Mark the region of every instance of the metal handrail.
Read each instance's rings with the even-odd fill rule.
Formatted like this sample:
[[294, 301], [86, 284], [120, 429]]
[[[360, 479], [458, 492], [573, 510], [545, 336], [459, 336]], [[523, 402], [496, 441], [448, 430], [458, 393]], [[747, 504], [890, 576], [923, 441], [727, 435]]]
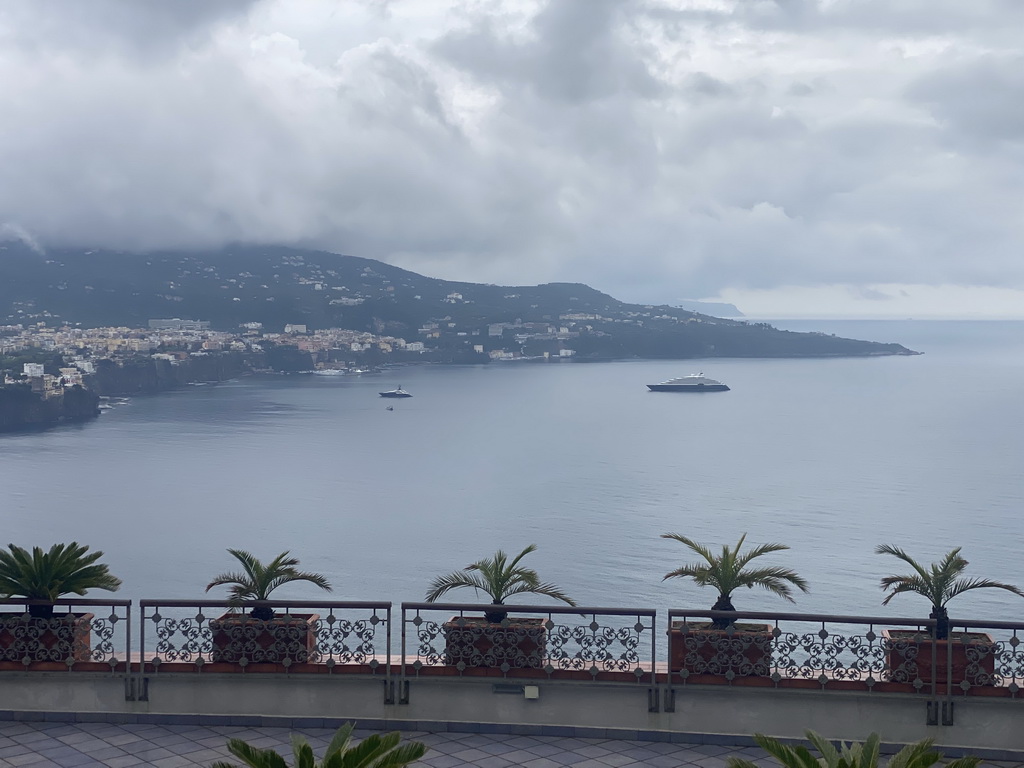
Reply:
[[78, 606], [101, 605], [115, 607], [127, 607], [132, 604], [132, 600], [116, 599], [107, 599], [99, 597], [94, 599], [88, 598], [61, 598], [54, 601], [36, 599], [20, 598], [0, 598], [0, 605], [44, 605], [67, 606], [73, 607]]
[[139, 601], [140, 608], [155, 607], [187, 608], [198, 607], [230, 607], [241, 608], [257, 606], [275, 608], [297, 607], [302, 608], [357, 608], [374, 609], [392, 608], [393, 604], [389, 601], [341, 601], [319, 600], [267, 600], [263, 601], [249, 600], [239, 601], [228, 599], [201, 599], [193, 600], [171, 599], [166, 600], [144, 599]]
[[934, 627], [937, 623], [935, 619], [925, 618], [853, 616], [843, 615], [799, 613], [698, 610], [670, 609], [668, 613], [669, 617], [688, 617], [718, 619], [750, 619], [823, 622], [853, 624], [914, 625], [925, 627]]
[[657, 613], [656, 609], [636, 609], [591, 607], [587, 606], [535, 605], [519, 605], [468, 603], [413, 602], [403, 602], [400, 607], [404, 610], [446, 610], [469, 611], [518, 613], [533, 612], [564, 614], [591, 614], [595, 613], [605, 615], [653, 616]]

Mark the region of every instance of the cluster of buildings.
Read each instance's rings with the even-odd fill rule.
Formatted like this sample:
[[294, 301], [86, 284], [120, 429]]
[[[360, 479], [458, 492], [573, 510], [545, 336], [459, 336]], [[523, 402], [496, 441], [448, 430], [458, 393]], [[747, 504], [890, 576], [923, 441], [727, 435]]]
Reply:
[[0, 326], [0, 356], [16, 355], [38, 350], [60, 354], [68, 364], [57, 377], [45, 374], [40, 363], [25, 363], [20, 378], [8, 376], [6, 383], [27, 379], [41, 394], [59, 391], [60, 387], [82, 383], [82, 377], [94, 373], [97, 360], [108, 359], [117, 362], [144, 356], [176, 362], [189, 356], [228, 351], [260, 353], [275, 345], [288, 345], [309, 353], [317, 368], [343, 366], [346, 353], [373, 353], [407, 361], [406, 354], [421, 355], [436, 348], [457, 346], [494, 360], [508, 360], [526, 357], [572, 357], [576, 352], [567, 346], [570, 339], [579, 335], [574, 322], [546, 323], [498, 323], [479, 328], [462, 330], [448, 317], [419, 327], [415, 339], [338, 328], [311, 330], [302, 324], [288, 324], [279, 332], [270, 331], [258, 322], [245, 322], [235, 331], [226, 332], [211, 329], [208, 320], [150, 319], [147, 328], [114, 327], [88, 328], [65, 326], [51, 327], [42, 322], [31, 325]]

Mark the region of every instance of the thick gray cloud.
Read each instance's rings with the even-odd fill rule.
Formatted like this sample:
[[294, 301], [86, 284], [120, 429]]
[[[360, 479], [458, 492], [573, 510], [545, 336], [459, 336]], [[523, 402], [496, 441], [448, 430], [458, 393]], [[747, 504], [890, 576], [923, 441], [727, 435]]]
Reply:
[[506, 283], [580, 279], [624, 298], [653, 301], [742, 289], [845, 284], [876, 300], [876, 283], [1024, 287], [1024, 193], [1024, 52], [1014, 33], [1024, 22], [1024, 4], [1014, 0], [556, 0], [407, 0], [136, 3], [132, 0], [67, 3], [14, 1], [0, 7], [0, 225], [46, 244], [100, 245], [134, 249], [213, 246], [237, 240], [308, 245], [391, 261], [427, 274]]

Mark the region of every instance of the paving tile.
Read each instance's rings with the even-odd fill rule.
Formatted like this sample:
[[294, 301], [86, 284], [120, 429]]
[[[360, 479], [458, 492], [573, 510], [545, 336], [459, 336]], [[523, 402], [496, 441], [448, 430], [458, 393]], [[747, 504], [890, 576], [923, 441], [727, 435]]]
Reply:
[[54, 765], [54, 763], [47, 758], [31, 752], [26, 754], [4, 758], [8, 763], [13, 766], [46, 765]]
[[492, 755], [492, 756], [479, 759], [472, 764], [478, 768], [507, 768], [516, 765], [516, 763], [498, 755]]
[[553, 760], [546, 757], [538, 757], [522, 764], [523, 768], [561, 768], [561, 765]]
[[680, 766], [695, 764], [692, 759], [702, 757], [700, 756], [692, 756], [686, 759], [676, 755], [665, 754], [649, 758], [643, 764], [652, 768], [677, 768]]
[[134, 744], [145, 741], [143, 737], [135, 733], [122, 731], [123, 732], [102, 738], [108, 744], [116, 746]]
[[48, 744], [58, 744], [62, 743], [51, 737], [43, 731], [31, 731], [11, 736], [12, 740], [20, 744], [31, 744], [35, 745]]
[[92, 759], [99, 761], [128, 754], [129, 753], [119, 747], [107, 744], [106, 746], [100, 749], [89, 750], [86, 754]]
[[174, 756], [174, 753], [167, 749], [162, 747], [157, 747], [149, 746], [148, 748], [142, 749], [134, 749], [130, 752], [144, 761], [151, 762], [156, 760]]
[[102, 763], [110, 768], [133, 768], [136, 766], [140, 766], [145, 765], [144, 761], [134, 756], [129, 755], [129, 756], [110, 758], [102, 761]]
[[181, 755], [175, 755], [173, 756], [152, 761], [151, 764], [156, 768], [182, 768], [186, 766], [196, 765], [189, 758]]
[[592, 745], [588, 745], [584, 746], [581, 746], [573, 750], [575, 752], [581, 755], [591, 758], [596, 758], [605, 755], [611, 754], [611, 750], [604, 746]]
[[450, 755], [446, 755], [440, 754], [432, 757], [430, 753], [421, 761], [421, 765], [430, 766], [433, 768], [456, 768], [467, 764], [459, 759]]
[[451, 754], [452, 756], [471, 764], [477, 760], [491, 756], [487, 753], [475, 748], [467, 748]]
[[565, 751], [551, 741], [558, 741], [549, 739], [544, 743], [538, 744], [537, 746], [529, 748], [527, 751], [531, 753], [535, 757], [545, 757]]
[[78, 753], [77, 754], [65, 756], [57, 758], [53, 758], [53, 763], [64, 768], [81, 768], [85, 766], [103, 765], [86, 754]]
[[638, 761], [623, 754], [618, 754], [613, 753], [595, 758], [597, 761], [613, 768], [620, 768], [627, 765], [636, 764]]

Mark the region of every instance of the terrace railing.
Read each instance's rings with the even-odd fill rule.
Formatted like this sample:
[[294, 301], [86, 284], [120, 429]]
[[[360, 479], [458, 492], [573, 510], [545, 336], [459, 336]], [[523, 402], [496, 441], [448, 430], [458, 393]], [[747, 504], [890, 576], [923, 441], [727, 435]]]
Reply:
[[[272, 600], [238, 607], [224, 600], [142, 600], [140, 642], [142, 651], [139, 672], [144, 675], [177, 672], [222, 672], [310, 674], [362, 674], [381, 675], [390, 680], [391, 666], [391, 602], [290, 601]], [[267, 619], [254, 618], [250, 613], [254, 605], [271, 609], [274, 617]]]
[[938, 643], [938, 653], [946, 659], [940, 666], [940, 672], [945, 672], [940, 682], [949, 697], [968, 695], [1000, 696], [1024, 700], [1024, 623], [995, 621], [953, 620], [950, 627], [949, 641]]
[[127, 600], [105, 600], [101, 598], [61, 599], [55, 603], [52, 617], [31, 616], [30, 606], [44, 603], [19, 599], [0, 599], [0, 671], [33, 671], [103, 672], [128, 675], [128, 663], [132, 651], [131, 620], [131, 602]]
[[[402, 603], [401, 646], [403, 680], [430, 675], [446, 675], [579, 680], [656, 684], [656, 610], [549, 606], [501, 606], [454, 603]], [[500, 621], [487, 621], [485, 613], [506, 613]]]
[[[937, 693], [940, 654], [931, 634], [936, 621], [923, 619], [782, 613], [669, 610], [668, 615], [668, 685], [716, 684], [814, 688], [829, 690], [848, 690]], [[715, 620], [731, 620], [735, 622], [723, 628], [714, 625]]]

